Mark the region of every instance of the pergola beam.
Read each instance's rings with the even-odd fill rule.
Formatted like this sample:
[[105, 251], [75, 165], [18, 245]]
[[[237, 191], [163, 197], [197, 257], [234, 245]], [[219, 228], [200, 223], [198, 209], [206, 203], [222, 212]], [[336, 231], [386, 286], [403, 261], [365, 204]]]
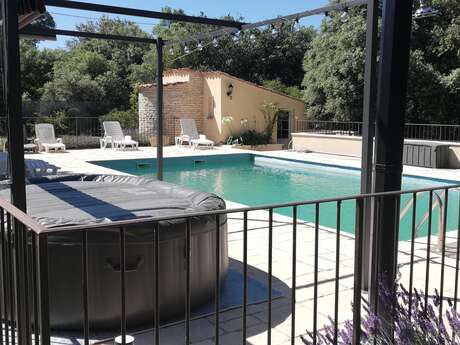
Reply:
[[240, 31], [244, 31], [274, 24], [284, 21], [296, 20], [315, 15], [319, 15], [334, 11], [341, 11], [345, 9], [365, 5], [367, 4], [367, 0], [351, 0], [340, 3], [326, 6], [310, 10], [295, 13], [290, 15], [283, 16], [248, 24], [244, 24], [239, 28], [226, 28], [210, 32], [197, 34], [180, 40], [170, 41], [164, 45], [181, 44], [202, 40], [210, 37], [215, 38]]
[[122, 41], [127, 42], [132, 42], [152, 44], [156, 44], [157, 40], [155, 39], [143, 37], [125, 36], [100, 33], [92, 32], [74, 31], [70, 30], [50, 29], [44, 29], [34, 28], [32, 29], [28, 28], [20, 30], [20, 35], [30, 37], [54, 37], [58, 35], [74, 37], [79, 37], [99, 39], [112, 40]]
[[161, 12], [137, 9], [106, 5], [81, 2], [66, 0], [45, 0], [45, 5], [49, 6], [72, 9], [106, 13], [130, 16], [149, 18], [192, 23], [236, 28], [240, 28], [244, 23], [236, 21], [209, 18], [198, 16], [192, 16]]

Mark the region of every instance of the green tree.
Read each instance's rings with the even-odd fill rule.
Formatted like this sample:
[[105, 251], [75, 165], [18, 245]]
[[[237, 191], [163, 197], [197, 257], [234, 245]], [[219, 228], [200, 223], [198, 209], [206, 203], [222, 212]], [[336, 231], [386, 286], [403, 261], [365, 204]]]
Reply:
[[284, 93], [292, 97], [294, 97], [300, 99], [302, 98], [302, 92], [300, 88], [296, 86], [287, 86], [278, 79], [274, 79], [276, 80], [266, 80], [263, 82], [263, 86], [276, 91]]
[[55, 63], [53, 79], [44, 86], [41, 100], [42, 106], [41, 112], [45, 115], [63, 111], [69, 115], [76, 116], [97, 116], [110, 110], [112, 100], [106, 97], [111, 93], [103, 87], [108, 85], [115, 94], [117, 85], [112, 83], [115, 79], [112, 74], [110, 63], [105, 57], [98, 53], [74, 48], [72, 51], [65, 55], [60, 60]]
[[[133, 89], [133, 80], [129, 77], [136, 66], [142, 64], [144, 55], [154, 47], [144, 43], [130, 43], [121, 41], [92, 39], [82, 39], [71, 42], [70, 47], [79, 51], [95, 52], [105, 58], [109, 63], [110, 71], [99, 77], [98, 83], [105, 89], [107, 101], [112, 102], [113, 108], [126, 109], [130, 108], [130, 95]], [[149, 35], [139, 27], [136, 23], [118, 18], [113, 19], [103, 15], [98, 21], [91, 21], [77, 26], [77, 30], [84, 31], [102, 33], [125, 36], [142, 37], [149, 37]]]
[[[316, 119], [349, 120], [361, 121], [362, 117], [362, 106], [365, 34], [365, 12], [361, 9], [351, 9], [345, 21], [339, 13], [333, 13], [323, 21], [318, 35], [314, 38], [310, 49], [305, 53], [304, 64], [305, 75], [303, 80], [304, 92], [304, 99], [307, 105], [307, 115]], [[456, 0], [433, 0], [432, 5], [440, 11], [439, 15], [429, 18], [418, 19], [414, 18], [411, 45], [410, 65], [408, 85], [407, 120], [413, 122], [458, 122], [460, 107], [458, 86], [460, 62], [460, 2]], [[415, 9], [419, 6], [416, 0]]]
[[320, 32], [313, 40], [310, 49], [305, 53], [304, 64], [305, 75], [303, 80], [304, 94], [304, 99], [307, 105], [307, 115], [319, 119], [350, 120], [361, 120], [362, 94], [363, 86], [365, 30], [365, 16], [361, 9], [351, 9], [348, 14], [348, 18], [345, 22], [339, 14], [333, 14], [322, 22]]
[[56, 60], [62, 55], [61, 51], [48, 49], [42, 50], [38, 49], [37, 45], [37, 41], [28, 39], [23, 39], [20, 41], [21, 71], [21, 78], [22, 92], [29, 98], [34, 101], [38, 100], [40, 97], [43, 85], [52, 79], [53, 73], [53, 67]]
[[[278, 80], [288, 86], [300, 86], [303, 74], [302, 65], [302, 59], [316, 31], [311, 27], [301, 29], [293, 22], [285, 22], [277, 28], [277, 34], [273, 36], [271, 28], [242, 32], [236, 40], [235, 35], [226, 35], [219, 38], [216, 47], [213, 43], [213, 38], [209, 36], [201, 42], [189, 42], [186, 45], [167, 47], [164, 53], [165, 67], [172, 68], [189, 67], [198, 70], [213, 71], [217, 70], [225, 72], [246, 80], [261, 84], [266, 80]], [[218, 28], [188, 23], [173, 22], [175, 23], [163, 22], [154, 28], [153, 35], [160, 35], [163, 39], [176, 41], [198, 33], [211, 32]], [[156, 74], [156, 51], [150, 51], [144, 57], [144, 61], [141, 66], [133, 66], [130, 80], [141, 82], [153, 82]], [[165, 11], [177, 13], [183, 13], [183, 11], [166, 8]], [[222, 19], [235, 20], [235, 18], [227, 16]], [[199, 43], [203, 46], [202, 50], [196, 49]], [[190, 55], [184, 52], [186, 46], [190, 51]]]
[[[61, 50], [41, 49], [38, 48], [38, 41], [30, 38], [20, 38], [20, 51], [21, 81], [23, 104], [23, 112], [24, 116], [30, 116], [36, 110], [37, 102], [40, 99], [43, 85], [52, 79], [52, 73], [54, 62], [58, 59], [62, 52]], [[46, 12], [39, 18], [29, 25], [29, 27], [44, 28], [55, 28], [55, 22], [50, 14]], [[1, 103], [3, 104], [3, 92], [0, 92]]]

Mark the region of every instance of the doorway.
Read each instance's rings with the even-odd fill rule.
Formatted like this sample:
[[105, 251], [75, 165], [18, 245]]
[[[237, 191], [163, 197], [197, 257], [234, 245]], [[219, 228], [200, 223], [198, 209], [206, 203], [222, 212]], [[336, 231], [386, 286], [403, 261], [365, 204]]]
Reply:
[[278, 144], [282, 144], [285, 148], [287, 147], [289, 143], [291, 130], [290, 125], [290, 114], [289, 112], [284, 110], [280, 110], [278, 113], [277, 118], [277, 142]]

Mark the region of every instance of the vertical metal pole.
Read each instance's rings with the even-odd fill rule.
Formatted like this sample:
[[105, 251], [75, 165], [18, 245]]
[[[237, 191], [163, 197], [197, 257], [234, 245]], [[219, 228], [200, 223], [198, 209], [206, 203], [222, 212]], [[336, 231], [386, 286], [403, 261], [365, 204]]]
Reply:
[[361, 292], [362, 288], [362, 274], [363, 262], [362, 258], [363, 248], [362, 249], [363, 241], [363, 221], [364, 199], [356, 199], [356, 214], [355, 237], [355, 246], [354, 269], [354, 279], [353, 302], [353, 325], [352, 344], [357, 345], [361, 344], [360, 338], [361, 336], [361, 300], [362, 296]]
[[40, 339], [41, 345], [50, 345], [50, 307], [49, 303], [48, 260], [48, 238], [46, 234], [38, 235], [37, 248], [38, 259], [37, 262], [37, 277], [39, 293], [39, 317]]
[[157, 180], [163, 180], [163, 71], [164, 67], [163, 62], [163, 49], [164, 43], [161, 37], [158, 37], [156, 46], [157, 48]]
[[155, 231], [154, 248], [154, 271], [155, 285], [154, 292], [155, 290], [154, 297], [154, 304], [155, 308], [154, 312], [155, 330], [155, 345], [160, 345], [160, 324], [161, 320], [160, 311], [160, 283], [159, 279], [160, 273], [160, 223], [157, 223], [155, 227], [154, 226]]
[[14, 219], [16, 247], [17, 273], [17, 286], [16, 286], [18, 295], [17, 304], [16, 309], [17, 307], [18, 325], [17, 324], [18, 332], [18, 344], [25, 344], [29, 345], [31, 343], [30, 324], [30, 312], [29, 308], [30, 304], [30, 296], [28, 292], [29, 282], [28, 266], [27, 231], [26, 227], [18, 220]]
[[[375, 180], [374, 184], [375, 192], [393, 191], [401, 189], [402, 163], [406, 98], [409, 59], [410, 39], [413, 1], [385, 0], [383, 4], [383, 12], [378, 89], [375, 152]], [[384, 279], [383, 283], [392, 288], [396, 275], [398, 240], [399, 210], [400, 197], [384, 196], [376, 207], [374, 215], [380, 220], [374, 225], [375, 247], [375, 264], [373, 268], [378, 279]], [[371, 298], [371, 302], [377, 301], [373, 307], [379, 316], [386, 320], [385, 325], [392, 325], [391, 311], [392, 305], [380, 303], [378, 298]], [[375, 296], [378, 292], [377, 283], [371, 289], [371, 295]]]
[[[215, 269], [215, 303], [214, 301], [215, 307], [215, 340], [214, 344], [219, 345], [220, 343], [220, 300], [220, 290], [221, 286], [220, 269], [221, 262], [220, 255], [221, 251], [220, 244], [220, 217], [218, 213], [216, 216], [216, 233], [215, 264], [216, 262]], [[243, 325], [243, 334], [244, 332], [244, 323]]]
[[[366, 50], [364, 84], [364, 97], [363, 112], [362, 135], [361, 172], [361, 194], [368, 194], [372, 192], [372, 174], [374, 145], [375, 125], [376, 100], [377, 96], [377, 77], [378, 73], [377, 68], [378, 34], [378, 0], [368, 0], [367, 9], [366, 40]], [[368, 290], [369, 286], [370, 272], [370, 257], [372, 218], [372, 199], [367, 197], [364, 201], [363, 223], [364, 224], [363, 245], [363, 265], [362, 286], [364, 290]]]
[[11, 201], [17, 208], [26, 211], [25, 178], [24, 163], [23, 138], [21, 102], [20, 65], [19, 43], [18, 22], [18, 1], [10, 0], [5, 0], [3, 10], [4, 10], [3, 17], [4, 20], [3, 31], [4, 38], [3, 43], [4, 63], [5, 93], [6, 113], [8, 120], [8, 132], [9, 156], [11, 171]]
[[248, 232], [248, 211], [244, 212], [243, 221], [243, 281], [244, 279], [243, 286], [243, 309], [242, 324], [243, 322], [242, 331], [242, 344], [246, 344], [247, 334], [247, 312], [248, 290]]
[[186, 293], [186, 310], [185, 316], [186, 322], [185, 326], [186, 330], [185, 343], [186, 345], [190, 345], [191, 341], [190, 325], [191, 313], [191, 226], [192, 228], [191, 218], [186, 218], [186, 232], [185, 236], [186, 250]]
[[297, 257], [297, 206], [293, 206], [293, 212], [292, 216], [293, 228], [292, 227], [293, 232], [292, 237], [293, 235], [292, 259], [292, 285], [291, 290], [292, 288], [291, 295], [291, 345], [295, 345], [295, 341], [296, 341], [295, 337], [296, 321], [296, 279], [297, 265], [296, 266]]
[[341, 209], [342, 201], [337, 201], [336, 230], [336, 252], [335, 275], [335, 289], [334, 318], [334, 329], [333, 344], [336, 345], [338, 344], [339, 320], [339, 291], [340, 269], [340, 249], [341, 227]]
[[268, 256], [268, 310], [267, 321], [268, 325], [267, 332], [267, 345], [271, 345], [272, 343], [272, 298], [273, 264], [273, 209], [269, 209], [269, 232], [268, 245], [269, 249]]
[[120, 292], [121, 314], [121, 341], [122, 345], [126, 345], [127, 326], [126, 307], [126, 237], [125, 228], [121, 227], [119, 232], [120, 238]]
[[313, 304], [313, 345], [318, 345], [318, 282], [319, 260], [319, 224], [320, 208], [320, 204], [316, 202], [315, 207], [315, 227], [314, 234], [315, 232], [314, 239], [314, 271]]
[[89, 345], [89, 289], [88, 280], [89, 276], [88, 267], [88, 235], [87, 231], [83, 231], [82, 234], [82, 284], [83, 316], [83, 323], [84, 345]]

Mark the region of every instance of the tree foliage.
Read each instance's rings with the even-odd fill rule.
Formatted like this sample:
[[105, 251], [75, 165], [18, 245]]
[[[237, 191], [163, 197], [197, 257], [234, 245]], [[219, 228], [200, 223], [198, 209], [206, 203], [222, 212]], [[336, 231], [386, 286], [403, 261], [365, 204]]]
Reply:
[[[318, 31], [311, 27], [300, 27], [294, 22], [284, 22], [274, 30], [270, 27], [243, 32], [237, 37], [230, 35], [222, 36], [215, 45], [210, 36], [202, 41], [203, 49], [197, 50], [197, 42], [187, 43], [190, 54], [184, 53], [185, 45], [166, 46], [164, 53], [165, 68], [187, 67], [206, 71], [219, 70], [304, 100], [307, 105], [307, 115], [319, 119], [358, 120], [362, 118], [365, 30], [365, 10], [361, 8], [349, 9], [348, 18], [344, 19], [340, 13], [331, 13], [322, 23]], [[146, 44], [90, 39], [73, 39], [66, 49], [41, 49], [36, 41], [23, 39], [20, 44], [24, 115], [48, 116], [55, 114], [73, 116], [100, 116], [115, 111], [137, 111], [137, 84], [156, 82], [156, 47]], [[439, 16], [413, 21], [412, 45], [408, 86], [407, 122], [459, 122], [460, 98], [460, 2], [456, 0], [432, 0], [432, 5], [441, 11]], [[77, 26], [77, 30], [141, 37], [154, 37], [159, 35], [166, 40], [176, 41], [194, 34], [215, 31], [216, 27], [162, 20], [148, 34], [133, 22], [104, 16], [97, 20], [91, 20]], [[31, 25], [54, 27], [54, 19], [48, 14]], [[184, 14], [181, 9], [163, 8], [165, 12]], [[236, 19], [227, 15], [224, 19]]]
[[[26, 100], [41, 102], [39, 107], [28, 107], [27, 114], [48, 115], [58, 113], [64, 113], [70, 116], [101, 116], [115, 109], [121, 111], [127, 110], [136, 111], [137, 99], [137, 84], [155, 82], [157, 73], [156, 66], [156, 47], [151, 45], [105, 40], [83, 38], [70, 40], [67, 49], [55, 50], [39, 50], [35, 41], [28, 41], [23, 43], [23, 89]], [[262, 84], [267, 79], [280, 80], [285, 86], [281, 92], [296, 93], [302, 78], [301, 60], [314, 34], [313, 28], [296, 29], [293, 23], [284, 23], [276, 37], [268, 30], [241, 34], [239, 42], [235, 42], [231, 36], [221, 38], [217, 47], [211, 44], [211, 37], [204, 43], [205, 49], [184, 55], [183, 47], [175, 47], [172, 55], [165, 47], [164, 60], [166, 68], [189, 67], [199, 70], [220, 70], [244, 79]], [[77, 26], [77, 30], [128, 36], [145, 37], [154, 37], [159, 35], [166, 40], [175, 40], [206, 31], [212, 31], [219, 28], [189, 23], [170, 22], [164, 20], [155, 26], [150, 34], [144, 31], [134, 22], [102, 16], [98, 21], [91, 20]], [[36, 25], [50, 24], [51, 17], [46, 17]], [[164, 8], [163, 11], [184, 14], [182, 10]], [[257, 35], [256, 45], [250, 37], [251, 34]], [[253, 64], [255, 60], [264, 62], [259, 64]], [[197, 47], [189, 46], [192, 51]], [[235, 19], [230, 16], [223, 19]]]
[[[261, 84], [266, 80], [278, 79], [287, 86], [300, 86], [303, 74], [302, 67], [302, 59], [311, 41], [315, 34], [315, 30], [311, 27], [298, 29], [294, 22], [286, 22], [278, 27], [276, 36], [272, 34], [272, 29], [246, 31], [238, 36], [227, 35], [220, 37], [216, 46], [212, 43], [212, 36], [202, 41], [203, 48], [200, 52], [197, 48], [198, 42], [192, 42], [180, 47], [176, 46], [169, 48], [165, 51], [165, 67], [170, 68], [190, 67], [199, 70], [213, 71], [217, 70], [225, 72], [246, 80]], [[154, 35], [159, 35], [167, 40], [175, 40], [187, 37], [194, 34], [216, 30], [216, 27], [204, 26], [195, 24], [174, 22], [160, 24], [154, 28]], [[144, 62], [141, 66], [133, 68], [133, 80], [153, 82], [156, 68], [156, 51], [149, 51], [144, 57]], [[185, 45], [192, 53], [188, 54], [184, 53]], [[223, 17], [228, 20], [236, 20], [232, 17]]]
[[[340, 13], [333, 14], [322, 22], [319, 34], [314, 38], [310, 49], [305, 53], [304, 66], [305, 74], [303, 82], [304, 92], [304, 99], [307, 105], [307, 116], [318, 119], [349, 120], [361, 121], [362, 117], [365, 32], [365, 12], [361, 9], [352, 9], [345, 21]], [[432, 5], [440, 11], [439, 15], [430, 18], [414, 19], [412, 32], [407, 105], [407, 122], [448, 123], [459, 122], [460, 104], [459, 84], [460, 52], [460, 2], [456, 0], [433, 0]], [[420, 4], [416, 0], [415, 9]]]
[[333, 14], [322, 22], [319, 35], [314, 38], [310, 48], [306, 53], [304, 61], [305, 76], [303, 81], [304, 93], [304, 99], [307, 105], [307, 115], [319, 119], [352, 120], [359, 120], [361, 116], [364, 66], [365, 24], [365, 15], [361, 9], [353, 9], [349, 11], [347, 20], [343, 20], [340, 14]]
[[274, 79], [276, 80], [266, 80], [263, 82], [263, 86], [276, 91], [284, 93], [292, 97], [294, 97], [300, 99], [302, 98], [302, 93], [301, 89], [297, 86], [288, 86], [283, 83], [278, 79]]

